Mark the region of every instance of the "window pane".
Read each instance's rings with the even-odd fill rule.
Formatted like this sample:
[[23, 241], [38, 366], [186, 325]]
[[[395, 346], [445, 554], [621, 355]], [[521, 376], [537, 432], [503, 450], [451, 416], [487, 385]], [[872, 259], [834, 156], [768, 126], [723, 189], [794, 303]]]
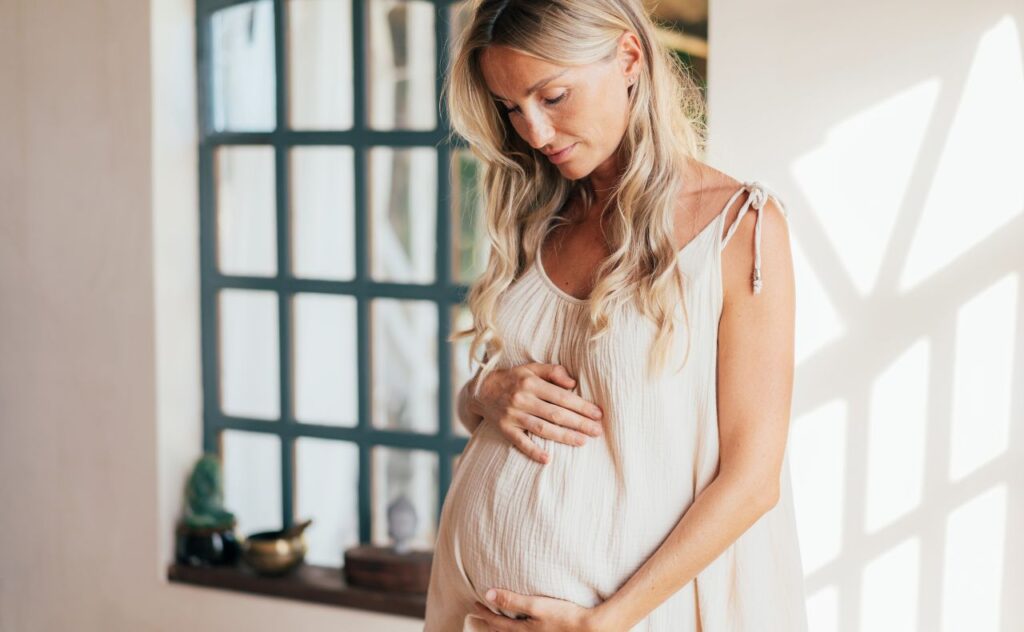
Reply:
[[[410, 513], [415, 516], [415, 524], [409, 526], [409, 532], [414, 535], [407, 541], [410, 549], [431, 550], [435, 542], [438, 484], [438, 453], [421, 450], [408, 450], [378, 446], [372, 449], [372, 545], [387, 546], [395, 542], [389, 530], [389, 524], [398, 529], [404, 529], [408, 524], [405, 520]], [[402, 519], [389, 521], [389, 506], [395, 511], [393, 517]]]
[[357, 393], [356, 300], [350, 296], [335, 296], [319, 294], [298, 294], [294, 297], [295, 415], [299, 421], [313, 423], [352, 427], [357, 425]]
[[289, 0], [288, 7], [289, 119], [292, 128], [349, 129], [353, 124], [353, 87], [352, 34], [351, 23], [352, 9], [350, 0]]
[[436, 303], [429, 301], [386, 299], [374, 299], [371, 303], [372, 335], [373, 399], [373, 425], [380, 428], [434, 434], [438, 428], [437, 415], [438, 389], [437, 354], [438, 320]]
[[355, 248], [353, 151], [351, 147], [317, 147], [293, 148], [290, 153], [292, 244], [292, 265], [294, 275], [300, 277], [345, 280], [355, 277]]
[[217, 11], [211, 15], [211, 56], [212, 124], [215, 131], [266, 131], [274, 129], [276, 125], [273, 3], [269, 0], [261, 0], [237, 5]]
[[[466, 337], [451, 344], [452, 378], [452, 394], [451, 398], [452, 406], [452, 428], [455, 435], [467, 437], [471, 435], [459, 419], [457, 406], [459, 392], [465, 384], [472, 376], [468, 366], [470, 337]], [[465, 304], [452, 305], [452, 332], [469, 328], [473, 323], [472, 314]]]
[[221, 431], [221, 454], [223, 462], [225, 508], [234, 513], [237, 519], [236, 533], [243, 538], [255, 532], [282, 528], [281, 500], [280, 440], [277, 435], [230, 430]]
[[217, 237], [218, 267], [225, 274], [264, 276], [274, 276], [276, 272], [276, 245], [274, 155], [272, 148], [264, 146], [232, 146], [217, 148], [216, 153]]
[[417, 0], [374, 0], [365, 4], [368, 66], [367, 73], [367, 108], [368, 124], [371, 128], [384, 130], [397, 129], [430, 130], [436, 127], [436, 109], [435, 84], [436, 62], [434, 33], [435, 7], [433, 2]]
[[474, 281], [485, 269], [489, 250], [484, 213], [483, 199], [478, 188], [480, 163], [468, 150], [452, 149], [450, 216], [453, 270], [452, 277], [456, 283], [468, 284]]
[[278, 300], [275, 292], [226, 289], [219, 292], [219, 321], [221, 408], [226, 415], [274, 420], [280, 417], [279, 388], [279, 359]]
[[348, 442], [313, 438], [297, 438], [296, 442], [295, 523], [310, 517], [313, 521], [305, 532], [308, 545], [307, 563], [338, 567], [343, 566], [343, 550], [357, 544], [359, 540], [358, 523], [358, 479], [359, 451], [356, 445]]
[[472, 17], [472, 4], [467, 0], [462, 0], [457, 2], [452, 2], [449, 8], [449, 51], [455, 48], [456, 39], [460, 36], [465, 27], [467, 27], [469, 22]]
[[436, 237], [437, 152], [432, 148], [393, 149], [389, 147], [373, 147], [368, 153], [371, 243], [372, 247], [371, 274], [375, 280], [405, 283], [432, 283], [435, 278]]

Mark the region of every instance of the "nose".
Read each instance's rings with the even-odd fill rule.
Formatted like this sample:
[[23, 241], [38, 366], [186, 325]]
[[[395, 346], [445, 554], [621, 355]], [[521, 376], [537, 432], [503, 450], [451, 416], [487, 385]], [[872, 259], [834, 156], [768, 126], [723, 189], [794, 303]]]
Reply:
[[526, 121], [523, 137], [532, 147], [539, 150], [546, 145], [553, 139], [554, 133], [553, 127], [547, 117], [542, 113], [536, 113], [525, 119]]

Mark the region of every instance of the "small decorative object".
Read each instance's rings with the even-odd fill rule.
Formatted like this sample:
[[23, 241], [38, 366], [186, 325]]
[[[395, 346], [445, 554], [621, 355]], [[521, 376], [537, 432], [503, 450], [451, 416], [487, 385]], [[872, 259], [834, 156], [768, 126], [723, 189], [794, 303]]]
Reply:
[[266, 531], [252, 534], [246, 537], [242, 545], [243, 561], [260, 575], [277, 576], [287, 574], [302, 563], [308, 548], [303, 532], [313, 522], [310, 518], [282, 530]]
[[176, 527], [176, 560], [180, 563], [196, 566], [219, 565], [231, 565], [237, 562], [240, 550], [234, 531], [236, 520], [234, 514], [223, 507], [222, 479], [220, 461], [215, 454], [205, 454], [196, 461], [185, 488], [186, 504], [184, 514]]
[[415, 536], [418, 519], [414, 505], [403, 493], [389, 505], [387, 510], [388, 522], [388, 534], [395, 542], [394, 549], [397, 554], [406, 554], [409, 550], [409, 541]]
[[394, 542], [393, 546], [360, 545], [347, 549], [344, 554], [343, 571], [347, 585], [392, 592], [426, 593], [429, 580], [432, 557], [432, 551], [412, 550], [410, 543], [416, 532], [418, 518], [414, 505], [403, 493], [389, 504], [387, 511], [388, 535]]

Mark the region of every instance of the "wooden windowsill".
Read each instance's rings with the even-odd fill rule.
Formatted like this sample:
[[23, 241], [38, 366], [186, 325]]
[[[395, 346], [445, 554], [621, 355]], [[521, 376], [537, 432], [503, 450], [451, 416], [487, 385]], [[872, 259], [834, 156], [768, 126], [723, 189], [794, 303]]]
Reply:
[[170, 581], [304, 601], [366, 610], [423, 619], [425, 615], [426, 594], [417, 593], [401, 593], [376, 591], [348, 586], [340, 568], [304, 564], [288, 575], [281, 577], [268, 577], [260, 576], [244, 565], [213, 567], [197, 567], [173, 563], [168, 566], [167, 576]]

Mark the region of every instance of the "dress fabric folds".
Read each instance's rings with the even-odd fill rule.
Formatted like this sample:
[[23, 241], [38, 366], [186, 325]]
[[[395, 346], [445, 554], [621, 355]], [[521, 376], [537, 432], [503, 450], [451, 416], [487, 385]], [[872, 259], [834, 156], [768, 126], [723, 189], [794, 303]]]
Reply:
[[[454, 472], [438, 526], [426, 608], [425, 632], [486, 632], [486, 625], [468, 616], [490, 587], [553, 597], [592, 607], [609, 598], [660, 546], [696, 497], [717, 475], [719, 452], [716, 397], [718, 325], [723, 306], [721, 252], [748, 211], [757, 212], [753, 293], [773, 279], [760, 277], [760, 213], [770, 195], [786, 213], [781, 201], [760, 182], [744, 182], [713, 221], [677, 253], [687, 311], [679, 310], [677, 327], [666, 371], [652, 378], [647, 371], [648, 350], [656, 333], [656, 324], [630, 304], [615, 310], [611, 331], [586, 353], [583, 334], [588, 302], [563, 292], [546, 276], [539, 254], [501, 297], [496, 318], [506, 348], [500, 369], [529, 362], [560, 363], [576, 378], [575, 392], [603, 408], [603, 434], [578, 447], [528, 435], [552, 457], [547, 464], [537, 463], [518, 450], [487, 420], [474, 431]], [[804, 585], [787, 454], [784, 458], [779, 502], [692, 580], [656, 608], [629, 632], [806, 632], [807, 626]], [[739, 200], [740, 213], [725, 232], [727, 212]], [[689, 353], [681, 371], [676, 371], [688, 349]]]

